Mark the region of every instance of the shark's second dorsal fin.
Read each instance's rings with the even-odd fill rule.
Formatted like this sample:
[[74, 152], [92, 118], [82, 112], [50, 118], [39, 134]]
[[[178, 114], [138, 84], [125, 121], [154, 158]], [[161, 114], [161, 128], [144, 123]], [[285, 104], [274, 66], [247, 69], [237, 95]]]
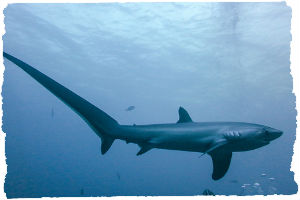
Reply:
[[180, 106], [178, 111], [179, 113], [179, 121], [178, 119], [177, 123], [182, 123], [193, 122], [187, 111], [182, 107]]

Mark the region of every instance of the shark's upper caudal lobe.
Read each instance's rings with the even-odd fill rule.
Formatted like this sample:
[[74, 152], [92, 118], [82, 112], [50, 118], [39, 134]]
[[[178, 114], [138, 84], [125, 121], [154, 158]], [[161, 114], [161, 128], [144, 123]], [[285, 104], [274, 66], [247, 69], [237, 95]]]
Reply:
[[115, 139], [125, 140], [128, 143], [137, 143], [141, 148], [137, 155], [141, 155], [153, 148], [199, 152], [210, 155], [213, 162], [213, 171], [212, 178], [215, 180], [222, 178], [226, 173], [231, 162], [232, 152], [239, 152], [251, 150], [267, 145], [273, 140], [281, 136], [283, 132], [263, 125], [238, 122], [193, 122], [187, 111], [181, 107], [179, 109], [179, 119], [177, 123], [167, 124], [137, 125], [130, 126], [124, 125], [120, 125], [118, 122], [103, 111], [65, 87], [26, 63], [4, 52], [3, 56], [18, 66], [47, 89], [77, 113], [81, 118], [85, 120], [88, 124], [102, 140], [101, 149], [102, 155], [108, 151]]

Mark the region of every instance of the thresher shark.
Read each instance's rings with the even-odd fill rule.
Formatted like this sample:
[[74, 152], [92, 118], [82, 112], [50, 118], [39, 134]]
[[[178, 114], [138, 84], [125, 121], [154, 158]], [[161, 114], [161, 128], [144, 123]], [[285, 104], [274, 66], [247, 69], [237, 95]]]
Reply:
[[103, 111], [86, 100], [65, 87], [26, 63], [4, 52], [3, 56], [18, 66], [47, 89], [79, 115], [93, 130], [102, 140], [101, 149], [102, 154], [106, 153], [116, 139], [124, 140], [128, 143], [135, 143], [139, 145], [140, 149], [137, 155], [141, 155], [154, 148], [162, 149], [198, 152], [211, 156], [213, 163], [213, 167], [212, 180], [218, 180], [226, 174], [230, 164], [233, 152], [239, 152], [253, 150], [268, 144], [273, 140], [281, 136], [283, 132], [267, 126], [257, 124], [238, 122], [193, 122], [187, 111], [181, 107], [179, 109], [179, 119], [177, 123], [142, 125], [121, 125], [114, 119]]

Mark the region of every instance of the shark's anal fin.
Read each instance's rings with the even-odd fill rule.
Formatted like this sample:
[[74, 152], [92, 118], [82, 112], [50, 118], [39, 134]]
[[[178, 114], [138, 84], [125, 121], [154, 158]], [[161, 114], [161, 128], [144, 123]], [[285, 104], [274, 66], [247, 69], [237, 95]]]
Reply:
[[139, 152], [138, 151], [137, 156], [141, 155], [147, 152], [153, 148], [147, 145], [142, 145], [144, 146], [140, 145], [140, 149], [141, 148]]
[[230, 165], [231, 160], [232, 156], [232, 152], [225, 151], [221, 150], [216, 150], [209, 153], [210, 157], [211, 156], [213, 163], [213, 170], [212, 179], [214, 180], [218, 180], [222, 178], [226, 173], [227, 172]]
[[102, 141], [101, 146], [101, 151], [102, 155], [106, 153], [108, 151], [115, 139], [108, 136], [106, 136], [102, 135], [101, 138]]
[[179, 107], [179, 111], [178, 109], [179, 115], [179, 121], [178, 119], [177, 123], [183, 123], [192, 122], [192, 120], [188, 113], [183, 107]]

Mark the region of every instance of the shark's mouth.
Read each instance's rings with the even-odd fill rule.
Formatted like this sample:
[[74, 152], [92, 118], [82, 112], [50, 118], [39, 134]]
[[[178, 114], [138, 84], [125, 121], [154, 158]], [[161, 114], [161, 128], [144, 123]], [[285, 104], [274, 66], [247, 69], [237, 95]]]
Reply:
[[270, 143], [270, 140], [268, 138], [264, 138], [262, 141], [262, 143], [266, 145]]

